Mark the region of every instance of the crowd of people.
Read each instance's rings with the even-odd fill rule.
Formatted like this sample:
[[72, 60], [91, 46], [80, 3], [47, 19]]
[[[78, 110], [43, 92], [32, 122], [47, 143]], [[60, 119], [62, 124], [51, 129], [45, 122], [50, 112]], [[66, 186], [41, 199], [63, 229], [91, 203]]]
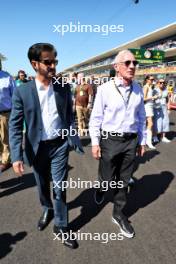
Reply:
[[146, 76], [145, 80], [144, 89], [144, 99], [146, 115], [147, 127], [147, 143], [146, 141], [147, 146], [151, 149], [155, 149], [155, 147], [152, 143], [152, 139], [155, 143], [159, 142], [158, 136], [160, 136], [161, 141], [167, 143], [171, 141], [166, 137], [166, 133], [169, 132], [169, 116], [167, 106], [168, 100], [169, 100], [167, 88], [166, 88], [164, 79], [160, 78], [159, 79], [155, 81], [154, 77], [152, 76]]
[[[167, 137], [167, 132], [169, 132], [169, 102], [174, 100], [174, 88], [170, 81], [167, 86], [166, 81], [162, 78], [156, 78], [152, 75], [148, 75], [144, 77], [144, 82], [141, 88], [144, 94], [144, 101], [146, 114], [147, 136], [147, 141], [146, 143], [149, 149], [155, 149], [157, 148], [153, 145], [161, 141], [165, 143], [169, 143], [170, 141]], [[73, 109], [75, 112], [75, 117], [77, 117], [78, 123], [78, 130], [80, 136], [87, 135], [88, 131], [88, 124], [91, 111], [93, 107], [95, 97], [99, 86], [96, 83], [96, 78], [93, 76], [87, 77], [89, 78], [84, 77], [83, 73], [73, 73], [70, 77], [70, 82], [72, 94], [73, 104]], [[112, 68], [109, 75], [109, 80], [115, 79], [115, 72]], [[102, 83], [102, 80], [99, 81]]]
[[[175, 101], [176, 97], [175, 88], [172, 81], [167, 82], [162, 78], [158, 78], [158, 79], [151, 75], [147, 75], [144, 78], [143, 86], [140, 81], [141, 88], [144, 94], [144, 100], [146, 115], [147, 137], [146, 145], [147, 145], [149, 149], [156, 149], [155, 144], [159, 142], [160, 140], [165, 143], [169, 143], [170, 141], [167, 137], [167, 132], [169, 132], [169, 103]], [[88, 126], [90, 116], [93, 106], [98, 87], [103, 83], [115, 78], [116, 73], [114, 69], [111, 69], [109, 74], [106, 78], [102, 78], [91, 76], [86, 76], [82, 73], [72, 73], [67, 79], [71, 89], [74, 116], [77, 123], [79, 136], [89, 135]], [[7, 125], [11, 108], [12, 93], [14, 88], [30, 81], [34, 80], [34, 76], [28, 76], [24, 70], [19, 70], [16, 76], [12, 78], [9, 74], [1, 69], [0, 74], [0, 78], [4, 78], [4, 74], [8, 82], [9, 92], [11, 89], [11, 94], [6, 95], [3, 91], [4, 85], [2, 81], [1, 84], [0, 90], [1, 96], [0, 110], [1, 116], [1, 127], [0, 131], [1, 135], [1, 149], [2, 161], [0, 166], [1, 172], [7, 169], [11, 166], [10, 159], [10, 155], [8, 143], [8, 131]], [[2, 120], [2, 112], [7, 117], [3, 117], [4, 123]], [[58, 74], [57, 77], [62, 78], [62, 74]]]
[[164, 50], [175, 47], [176, 45], [176, 40], [174, 39], [170, 39], [166, 40], [161, 43], [157, 45], [151, 46], [150, 47], [151, 50]]
[[[135, 231], [125, 215], [123, 210], [127, 202], [127, 190], [133, 173], [136, 154], [143, 156], [146, 150], [145, 145], [150, 149], [155, 149], [154, 143], [160, 140], [165, 143], [171, 142], [167, 137], [169, 130], [169, 117], [167, 105], [169, 100], [168, 92], [164, 78], [155, 79], [151, 75], [145, 77], [143, 88], [134, 78], [137, 62], [133, 54], [128, 50], [119, 51], [114, 62], [114, 69], [105, 81], [99, 80], [93, 76], [87, 79], [82, 73], [73, 73], [66, 83], [59, 82], [63, 75], [56, 75], [57, 52], [54, 46], [48, 43], [36, 43], [28, 49], [28, 58], [36, 74], [35, 78], [28, 80], [25, 71], [20, 70], [16, 81], [7, 73], [0, 69], [0, 136], [2, 159], [0, 167], [1, 172], [7, 169], [12, 165], [15, 173], [20, 176], [24, 173], [24, 163], [32, 166], [39, 193], [40, 202], [43, 208], [43, 212], [38, 222], [38, 230], [43, 231], [54, 216], [54, 222], [53, 233], [60, 234], [67, 233], [64, 244], [71, 248], [77, 248], [77, 242], [71, 238], [68, 232], [68, 219], [66, 197], [66, 190], [60, 187], [63, 181], [67, 179], [69, 147], [73, 148], [79, 155], [84, 153], [80, 138], [85, 135], [88, 128], [92, 144], [92, 157], [99, 161], [98, 178], [100, 183], [107, 181], [110, 185], [112, 181], [122, 181], [123, 185], [121, 189], [116, 188], [114, 193], [112, 221], [119, 226], [122, 233], [125, 237], [131, 238], [135, 236]], [[103, 188], [100, 187], [95, 193], [94, 199], [98, 206], [105, 200]], [[78, 134], [70, 135], [70, 127], [74, 128], [76, 118], [78, 122]], [[53, 182], [53, 205], [50, 195], [50, 175]], [[63, 137], [62, 130], [68, 130], [69, 134]]]

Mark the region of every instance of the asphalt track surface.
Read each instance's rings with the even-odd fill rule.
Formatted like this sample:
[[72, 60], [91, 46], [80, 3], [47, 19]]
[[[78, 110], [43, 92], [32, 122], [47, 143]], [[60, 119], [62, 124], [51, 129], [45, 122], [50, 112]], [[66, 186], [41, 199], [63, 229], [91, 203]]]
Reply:
[[[52, 232], [53, 222], [51, 222], [45, 230], [41, 232], [37, 231], [37, 223], [42, 211], [38, 198], [38, 194], [34, 178], [31, 169], [26, 167], [24, 175], [20, 178], [16, 177], [11, 168], [0, 176], [0, 264], [35, 264], [39, 263], [44, 264], [56, 264], [60, 263], [65, 264], [69, 263], [78, 264], [94, 263], [99, 264], [109, 263], [113, 264], [117, 263], [122, 264], [176, 264], [176, 258], [176, 190], [176, 138], [176, 112], [171, 113], [171, 131], [169, 135], [173, 142], [169, 143], [158, 143], [156, 151], [148, 151], [143, 159], [138, 159], [139, 166], [134, 175], [136, 179], [135, 187], [131, 189], [128, 198], [128, 206], [126, 211], [132, 223], [136, 233], [136, 237], [132, 239], [114, 240], [110, 239], [110, 233], [119, 233], [118, 227], [112, 223], [111, 219], [112, 213], [112, 195], [108, 194], [103, 205], [99, 207], [95, 205], [93, 197], [94, 190], [92, 188], [72, 189], [67, 189], [67, 198], [69, 209], [69, 218], [70, 228], [78, 233], [91, 233], [88, 240], [80, 240], [78, 249], [72, 250], [63, 246], [60, 241], [56, 239]], [[70, 153], [69, 166], [69, 175], [70, 179], [75, 180], [79, 179], [93, 182], [97, 180], [97, 172], [98, 162], [91, 157], [90, 139], [84, 137], [82, 140], [85, 150], [85, 155], [81, 156], [73, 152]], [[106, 239], [109, 239], [108, 243], [103, 243]], [[95, 235], [99, 232], [99, 237]], [[100, 240], [94, 240], [100, 238]]]

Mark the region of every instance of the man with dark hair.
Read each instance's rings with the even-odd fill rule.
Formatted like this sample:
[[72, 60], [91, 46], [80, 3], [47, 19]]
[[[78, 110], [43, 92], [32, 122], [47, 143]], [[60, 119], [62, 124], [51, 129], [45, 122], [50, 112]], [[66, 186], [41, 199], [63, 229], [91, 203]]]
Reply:
[[2, 159], [0, 166], [0, 171], [2, 172], [11, 167], [10, 157], [9, 144], [9, 143], [8, 122], [12, 105], [12, 95], [15, 87], [15, 83], [12, 77], [9, 73], [6, 72], [1, 69], [1, 60], [0, 62], [0, 140]]
[[57, 56], [57, 52], [55, 48], [52, 44], [46, 43], [37, 43], [33, 45], [29, 48], [28, 55], [28, 56], [30, 63], [33, 60], [38, 61], [42, 58], [41, 57], [42, 52], [51, 52], [53, 53], [53, 57], [56, 58]]
[[[67, 178], [67, 167], [69, 151], [69, 144], [73, 146], [78, 152], [83, 153], [83, 150], [77, 135], [73, 136], [70, 135], [70, 129], [74, 124], [72, 109], [72, 104], [70, 88], [68, 84], [63, 85], [55, 79], [57, 61], [56, 59], [57, 53], [53, 45], [45, 43], [38, 43], [29, 48], [28, 57], [33, 68], [36, 72], [36, 79], [17, 88], [14, 93], [12, 111], [10, 121], [10, 145], [14, 172], [21, 176], [24, 171], [23, 161], [32, 166], [39, 191], [40, 201], [44, 209], [43, 213], [38, 223], [38, 230], [42, 230], [47, 226], [54, 214], [54, 233], [61, 235], [67, 233], [64, 242], [66, 246], [73, 248], [77, 247], [77, 242], [71, 237], [67, 229], [68, 223], [66, 196], [66, 191], [62, 189], [62, 184]], [[26, 125], [25, 142], [24, 155], [23, 157], [22, 142], [23, 118], [25, 121]], [[50, 195], [50, 174], [53, 182], [54, 211]], [[63, 132], [68, 131], [67, 137]]]

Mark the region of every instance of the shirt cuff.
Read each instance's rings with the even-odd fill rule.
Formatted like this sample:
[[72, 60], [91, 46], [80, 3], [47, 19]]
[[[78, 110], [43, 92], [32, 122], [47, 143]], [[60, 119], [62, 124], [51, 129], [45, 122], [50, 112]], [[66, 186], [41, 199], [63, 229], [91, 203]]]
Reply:
[[98, 137], [93, 137], [92, 136], [91, 141], [92, 146], [99, 145], [100, 138]]

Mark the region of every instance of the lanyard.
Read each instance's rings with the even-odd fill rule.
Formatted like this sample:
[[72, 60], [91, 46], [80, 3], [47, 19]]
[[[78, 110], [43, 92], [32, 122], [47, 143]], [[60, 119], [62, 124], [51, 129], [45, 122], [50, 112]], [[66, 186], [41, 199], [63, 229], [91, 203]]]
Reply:
[[133, 88], [132, 84], [131, 83], [130, 90], [130, 91], [128, 95], [127, 100], [125, 100], [125, 99], [118, 87], [115, 82], [114, 80], [114, 83], [115, 87], [122, 98], [125, 104], [126, 108], [128, 107], [129, 102], [131, 94], [132, 94]]

